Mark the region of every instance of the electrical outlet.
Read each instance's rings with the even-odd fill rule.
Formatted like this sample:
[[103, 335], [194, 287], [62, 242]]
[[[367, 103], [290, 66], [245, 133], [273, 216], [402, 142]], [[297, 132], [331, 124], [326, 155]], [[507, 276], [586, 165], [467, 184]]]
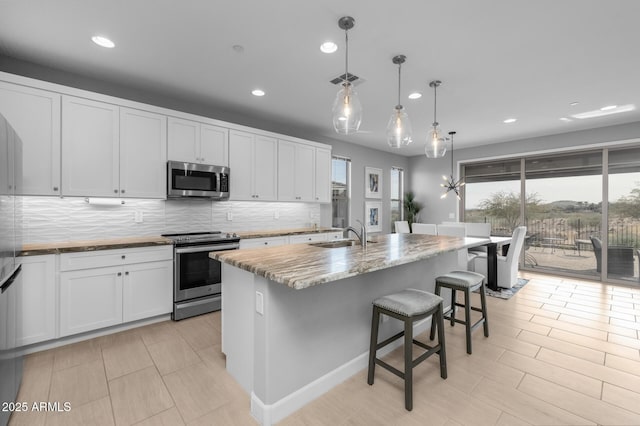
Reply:
[[455, 213], [449, 213], [449, 219], [455, 219]]
[[263, 293], [256, 291], [256, 297], [255, 301], [256, 307], [256, 312], [261, 315], [264, 315], [264, 302]]
[[233, 221], [233, 216], [232, 212], [227, 212], [227, 220], [229, 221]]
[[134, 213], [134, 219], [135, 223], [142, 223], [144, 220], [144, 216], [143, 211], [137, 210]]
[[274, 219], [277, 219], [275, 220], [279, 219], [279, 211], [276, 210], [274, 213]]

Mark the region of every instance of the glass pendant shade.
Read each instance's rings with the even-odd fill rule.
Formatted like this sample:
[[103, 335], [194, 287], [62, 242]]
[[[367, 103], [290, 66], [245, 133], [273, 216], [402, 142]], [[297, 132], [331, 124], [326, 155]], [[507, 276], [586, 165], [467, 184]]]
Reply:
[[360, 126], [362, 119], [362, 106], [356, 92], [350, 83], [345, 82], [337, 94], [333, 107], [332, 113], [334, 129], [337, 133], [346, 135], [356, 133]]
[[427, 141], [425, 147], [425, 155], [429, 158], [441, 158], [445, 156], [446, 150], [446, 141], [438, 127], [434, 126], [429, 132], [427, 137]]
[[394, 110], [389, 120], [386, 131], [387, 133], [387, 140], [390, 147], [397, 148], [409, 145], [412, 141], [412, 133], [411, 124], [408, 115], [402, 106], [398, 105]]

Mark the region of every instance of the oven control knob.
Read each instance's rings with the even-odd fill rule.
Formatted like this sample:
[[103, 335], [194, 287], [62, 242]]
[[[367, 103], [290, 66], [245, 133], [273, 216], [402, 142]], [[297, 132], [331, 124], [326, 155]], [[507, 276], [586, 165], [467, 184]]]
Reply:
[[226, 238], [230, 238], [231, 236], [231, 234], [230, 233], [226, 233]]
[[237, 238], [239, 236], [235, 233], [233, 233], [233, 237]]

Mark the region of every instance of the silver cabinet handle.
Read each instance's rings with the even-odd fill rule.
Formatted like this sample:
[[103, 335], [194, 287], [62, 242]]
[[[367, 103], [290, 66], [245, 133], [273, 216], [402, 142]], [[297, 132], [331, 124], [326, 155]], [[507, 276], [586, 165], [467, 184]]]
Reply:
[[124, 193], [125, 193], [125, 190], [123, 189], [119, 192]]
[[126, 270], [125, 275], [129, 275], [129, 271], [127, 271]]
[[53, 191], [58, 191], [59, 188], [56, 186], [54, 186], [53, 189]]
[[119, 272], [118, 271], [117, 276], [122, 276], [122, 274], [123, 273]]
[[121, 259], [125, 259], [126, 257], [127, 256], [123, 255], [122, 254]]
[[118, 194], [116, 193], [118, 193], [118, 189], [114, 189], [114, 193]]

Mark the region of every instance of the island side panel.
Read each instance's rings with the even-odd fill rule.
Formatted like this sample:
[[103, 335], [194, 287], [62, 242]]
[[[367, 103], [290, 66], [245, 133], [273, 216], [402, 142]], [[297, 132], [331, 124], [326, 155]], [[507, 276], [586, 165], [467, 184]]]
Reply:
[[222, 268], [222, 275], [224, 279], [222, 285], [222, 351], [226, 356], [226, 369], [250, 396], [253, 387], [253, 368], [254, 360], [253, 356], [254, 334], [255, 292], [254, 274], [223, 263]]
[[[448, 252], [433, 258], [373, 272], [300, 290], [294, 290], [284, 285], [258, 277], [255, 281], [258, 290], [264, 294], [264, 315], [254, 314], [254, 338], [253, 391], [263, 404], [270, 405], [297, 391], [306, 385], [359, 358], [365, 368], [369, 344], [371, 322], [372, 302], [376, 298], [411, 287], [433, 292], [435, 286], [434, 277], [457, 268], [457, 252]], [[401, 330], [402, 324], [392, 319], [381, 324], [379, 341]], [[448, 294], [444, 294], [446, 307], [450, 302]]]

